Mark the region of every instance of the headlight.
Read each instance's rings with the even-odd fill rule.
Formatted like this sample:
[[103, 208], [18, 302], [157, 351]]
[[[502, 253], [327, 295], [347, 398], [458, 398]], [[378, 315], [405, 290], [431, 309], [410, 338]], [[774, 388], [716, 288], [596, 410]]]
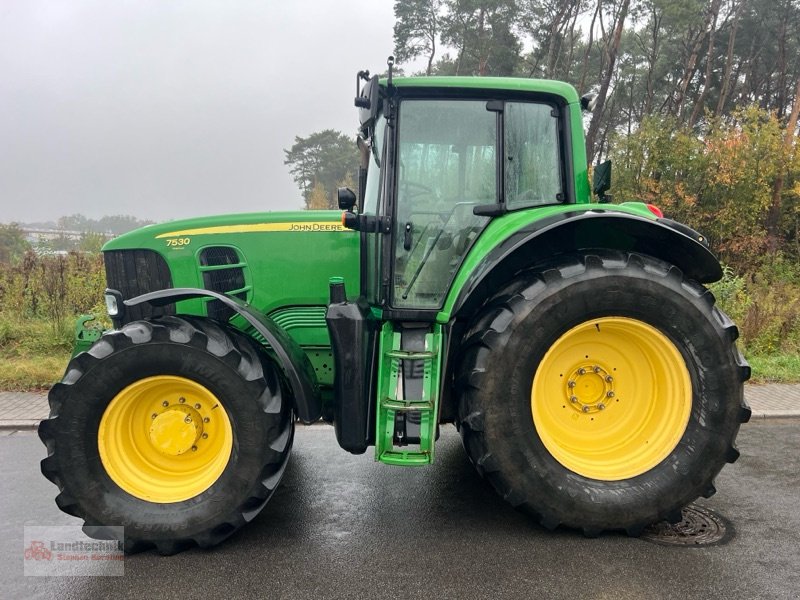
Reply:
[[106, 289], [104, 295], [107, 312], [112, 319], [121, 317], [124, 310], [124, 306], [121, 292], [111, 289]]

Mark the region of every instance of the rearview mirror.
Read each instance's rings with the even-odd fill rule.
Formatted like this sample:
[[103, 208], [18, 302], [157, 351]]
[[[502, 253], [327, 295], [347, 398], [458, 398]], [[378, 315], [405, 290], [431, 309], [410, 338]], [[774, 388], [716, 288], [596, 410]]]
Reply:
[[600, 203], [610, 202], [610, 197], [605, 194], [610, 189], [611, 185], [612, 164], [610, 160], [608, 160], [595, 166], [593, 176], [593, 181], [592, 192], [597, 196]]
[[597, 100], [597, 95], [591, 93], [587, 93], [580, 98], [580, 103], [581, 109], [585, 111], [592, 112], [595, 107]]
[[[380, 89], [378, 76], [376, 75], [366, 81], [355, 99], [355, 104], [359, 109], [359, 118], [362, 130], [366, 130], [375, 120], [379, 109]], [[357, 79], [357, 86], [359, 79], [365, 79], [369, 76], [368, 72], [359, 72]]]

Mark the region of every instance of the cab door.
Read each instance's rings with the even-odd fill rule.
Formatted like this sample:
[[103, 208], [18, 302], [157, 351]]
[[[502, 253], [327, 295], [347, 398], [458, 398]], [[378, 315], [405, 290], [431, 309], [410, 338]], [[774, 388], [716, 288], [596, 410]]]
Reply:
[[394, 238], [392, 262], [391, 306], [396, 309], [436, 310], [441, 307], [453, 277], [474, 240], [488, 221], [488, 217], [473, 215], [474, 206], [496, 203], [498, 190], [497, 146], [498, 114], [487, 109], [487, 100], [433, 99], [406, 99], [401, 102], [397, 126], [397, 143], [395, 213], [392, 221]]

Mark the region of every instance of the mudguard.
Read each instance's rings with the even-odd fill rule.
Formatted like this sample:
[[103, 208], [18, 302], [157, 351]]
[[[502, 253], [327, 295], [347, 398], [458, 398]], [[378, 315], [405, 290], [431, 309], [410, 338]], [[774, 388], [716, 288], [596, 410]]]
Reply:
[[459, 291], [450, 314], [468, 315], [479, 307], [489, 294], [497, 289], [521, 270], [558, 258], [558, 255], [603, 248], [644, 254], [666, 261], [680, 268], [687, 277], [704, 284], [721, 279], [722, 269], [717, 259], [710, 251], [705, 237], [688, 227], [667, 219], [656, 220], [611, 209], [592, 209], [585, 211], [573, 211], [557, 214], [529, 224], [516, 231], [490, 251], [472, 271]]
[[124, 306], [130, 307], [145, 303], [159, 306], [176, 302], [203, 297], [209, 297], [220, 301], [240, 315], [267, 341], [274, 352], [285, 377], [291, 387], [297, 416], [302, 422], [307, 424], [318, 420], [322, 414], [322, 405], [319, 387], [313, 366], [304, 351], [286, 332], [265, 315], [239, 299], [206, 289], [188, 288], [171, 288], [148, 293], [123, 301]]

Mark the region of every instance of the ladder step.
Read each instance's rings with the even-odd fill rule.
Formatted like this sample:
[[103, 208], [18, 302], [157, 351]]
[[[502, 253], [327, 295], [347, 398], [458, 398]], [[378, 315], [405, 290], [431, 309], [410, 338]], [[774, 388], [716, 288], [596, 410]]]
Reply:
[[417, 400], [398, 400], [391, 398], [386, 398], [382, 401], [381, 406], [386, 409], [400, 412], [407, 411], [418, 411], [422, 412], [427, 411], [431, 411], [434, 409], [434, 405], [431, 401]]
[[385, 355], [389, 357], [404, 360], [427, 360], [432, 359], [437, 356], [436, 352], [419, 352], [409, 351], [394, 350], [385, 352]]
[[386, 464], [400, 466], [418, 466], [427, 465], [432, 462], [432, 457], [431, 453], [426, 451], [421, 452], [385, 451], [379, 455], [379, 460]]

